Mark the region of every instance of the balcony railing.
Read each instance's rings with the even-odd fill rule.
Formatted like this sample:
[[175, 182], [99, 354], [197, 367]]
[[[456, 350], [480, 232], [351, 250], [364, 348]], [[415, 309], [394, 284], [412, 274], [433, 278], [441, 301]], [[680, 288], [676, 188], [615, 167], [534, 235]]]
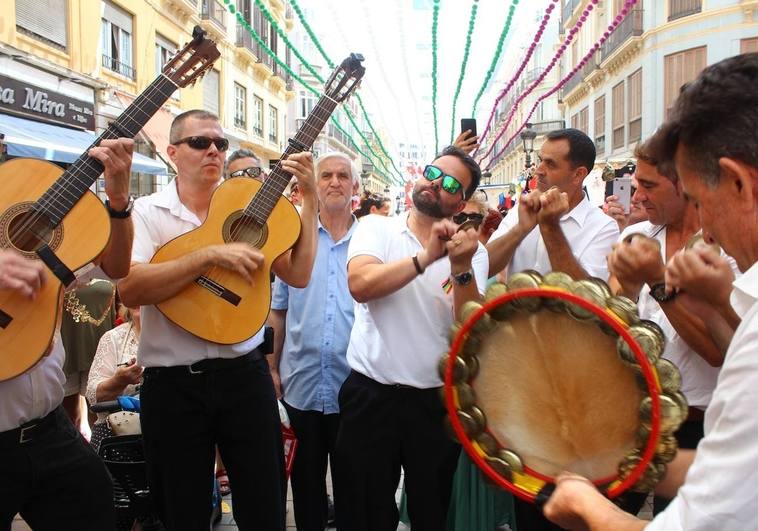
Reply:
[[630, 38], [634, 36], [640, 36], [643, 32], [643, 9], [633, 9], [604, 43], [601, 48], [601, 60], [603, 61], [608, 58], [611, 54]]
[[288, 73], [285, 78], [285, 86], [287, 91], [293, 91], [294, 89], [294, 80], [292, 76]]
[[130, 65], [121, 62], [114, 58], [102, 54], [102, 66], [112, 71], [120, 74], [133, 80], [137, 79], [136, 78], [135, 73], [135, 69]]
[[236, 30], [236, 46], [246, 48], [251, 51], [255, 54], [256, 52], [255, 46], [259, 45], [253, 39], [250, 33], [241, 25], [237, 25]]
[[668, 20], [671, 21], [687, 16], [701, 12], [702, 8], [702, 0], [669, 0], [669, 13]]
[[218, 25], [220, 28], [225, 29], [224, 19], [223, 19], [225, 8], [216, 0], [202, 0], [201, 13], [201, 19], [206, 20], [210, 20]]
[[263, 128], [255, 125], [253, 125], [252, 130], [254, 134], [262, 138], [263, 136]]
[[236, 116], [234, 118], [234, 123], [235, 127], [243, 129], [246, 129], [246, 120], [240, 117]]
[[584, 80], [598, 67], [597, 54], [593, 55], [585, 66], [571, 78], [566, 83], [563, 88], [563, 93], [564, 95], [569, 93]]

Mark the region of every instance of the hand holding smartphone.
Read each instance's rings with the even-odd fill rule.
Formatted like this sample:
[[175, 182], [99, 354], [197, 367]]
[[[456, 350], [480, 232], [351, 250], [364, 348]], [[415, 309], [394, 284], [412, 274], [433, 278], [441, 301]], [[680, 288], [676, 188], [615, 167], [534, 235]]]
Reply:
[[613, 180], [613, 194], [618, 198], [618, 202], [624, 207], [624, 214], [630, 214], [631, 210], [631, 197], [632, 181], [631, 177], [621, 177]]

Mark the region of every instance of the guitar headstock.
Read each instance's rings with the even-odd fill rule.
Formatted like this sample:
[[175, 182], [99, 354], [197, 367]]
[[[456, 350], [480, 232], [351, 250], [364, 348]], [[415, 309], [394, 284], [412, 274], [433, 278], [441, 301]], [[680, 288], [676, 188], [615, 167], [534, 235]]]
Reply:
[[325, 84], [324, 94], [337, 102], [341, 102], [347, 99], [355, 89], [365, 73], [365, 68], [360, 64], [365, 58], [360, 54], [353, 53], [340, 64], [335, 70]]
[[182, 88], [194, 83], [204, 75], [206, 71], [210, 69], [213, 63], [221, 56], [214, 41], [205, 37], [205, 33], [199, 26], [195, 26], [192, 40], [174, 55], [161, 72]]

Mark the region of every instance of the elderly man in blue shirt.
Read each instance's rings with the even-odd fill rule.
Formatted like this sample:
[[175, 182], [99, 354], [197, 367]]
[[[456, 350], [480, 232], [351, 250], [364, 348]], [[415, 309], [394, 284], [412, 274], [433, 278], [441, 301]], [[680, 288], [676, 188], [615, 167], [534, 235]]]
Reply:
[[348, 288], [346, 266], [348, 244], [358, 222], [351, 212], [352, 198], [358, 191], [358, 172], [348, 156], [338, 152], [324, 154], [316, 163], [317, 194], [320, 202], [317, 254], [309, 286], [301, 289], [291, 287], [277, 278], [274, 288], [270, 321], [275, 331], [275, 347], [270, 366], [277, 393], [282, 398], [289, 415], [298, 443], [291, 479], [295, 520], [298, 531], [323, 531], [327, 521], [327, 504], [326, 481], [327, 459], [332, 463], [332, 481], [336, 508], [339, 515], [340, 493], [339, 466], [335, 464], [334, 451], [339, 423], [338, 393], [350, 370], [346, 360], [346, 352], [354, 319], [354, 302]]

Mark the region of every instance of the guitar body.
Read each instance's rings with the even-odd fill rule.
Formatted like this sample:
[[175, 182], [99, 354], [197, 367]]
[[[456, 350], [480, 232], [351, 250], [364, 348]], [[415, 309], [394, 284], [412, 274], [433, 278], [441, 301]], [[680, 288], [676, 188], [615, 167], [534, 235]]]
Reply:
[[[100, 199], [91, 192], [85, 193], [57, 227], [51, 228], [44, 218], [24, 230], [31, 218], [39, 218], [29, 209], [64, 172], [61, 168], [49, 162], [30, 159], [15, 159], [0, 165], [0, 180], [2, 187], [0, 198], [0, 248], [16, 250], [31, 260], [40, 260], [34, 251], [46, 243], [52, 251], [71, 271], [75, 271], [98, 257], [107, 245], [110, 237], [110, 219]], [[0, 289], [0, 322], [6, 326], [0, 326], [0, 381], [12, 378], [31, 368], [46, 352], [51, 342], [61, 312], [62, 282], [48, 270], [46, 282], [33, 301], [13, 290]]]
[[150, 263], [160, 263], [176, 259], [207, 246], [235, 242], [246, 241], [262, 251], [265, 263], [255, 272], [252, 285], [235, 272], [219, 267], [212, 268], [197, 282], [191, 284], [175, 296], [156, 305], [167, 318], [180, 327], [198, 337], [218, 344], [234, 344], [248, 339], [262, 327], [268, 315], [270, 303], [270, 274], [272, 262], [295, 244], [300, 234], [301, 224], [299, 215], [294, 207], [284, 196], [280, 197], [263, 227], [257, 229], [242, 214], [249, 201], [262, 186], [259, 181], [241, 177], [227, 180], [218, 187], [212, 197], [207, 218], [201, 226], [168, 242], [155, 253]]

